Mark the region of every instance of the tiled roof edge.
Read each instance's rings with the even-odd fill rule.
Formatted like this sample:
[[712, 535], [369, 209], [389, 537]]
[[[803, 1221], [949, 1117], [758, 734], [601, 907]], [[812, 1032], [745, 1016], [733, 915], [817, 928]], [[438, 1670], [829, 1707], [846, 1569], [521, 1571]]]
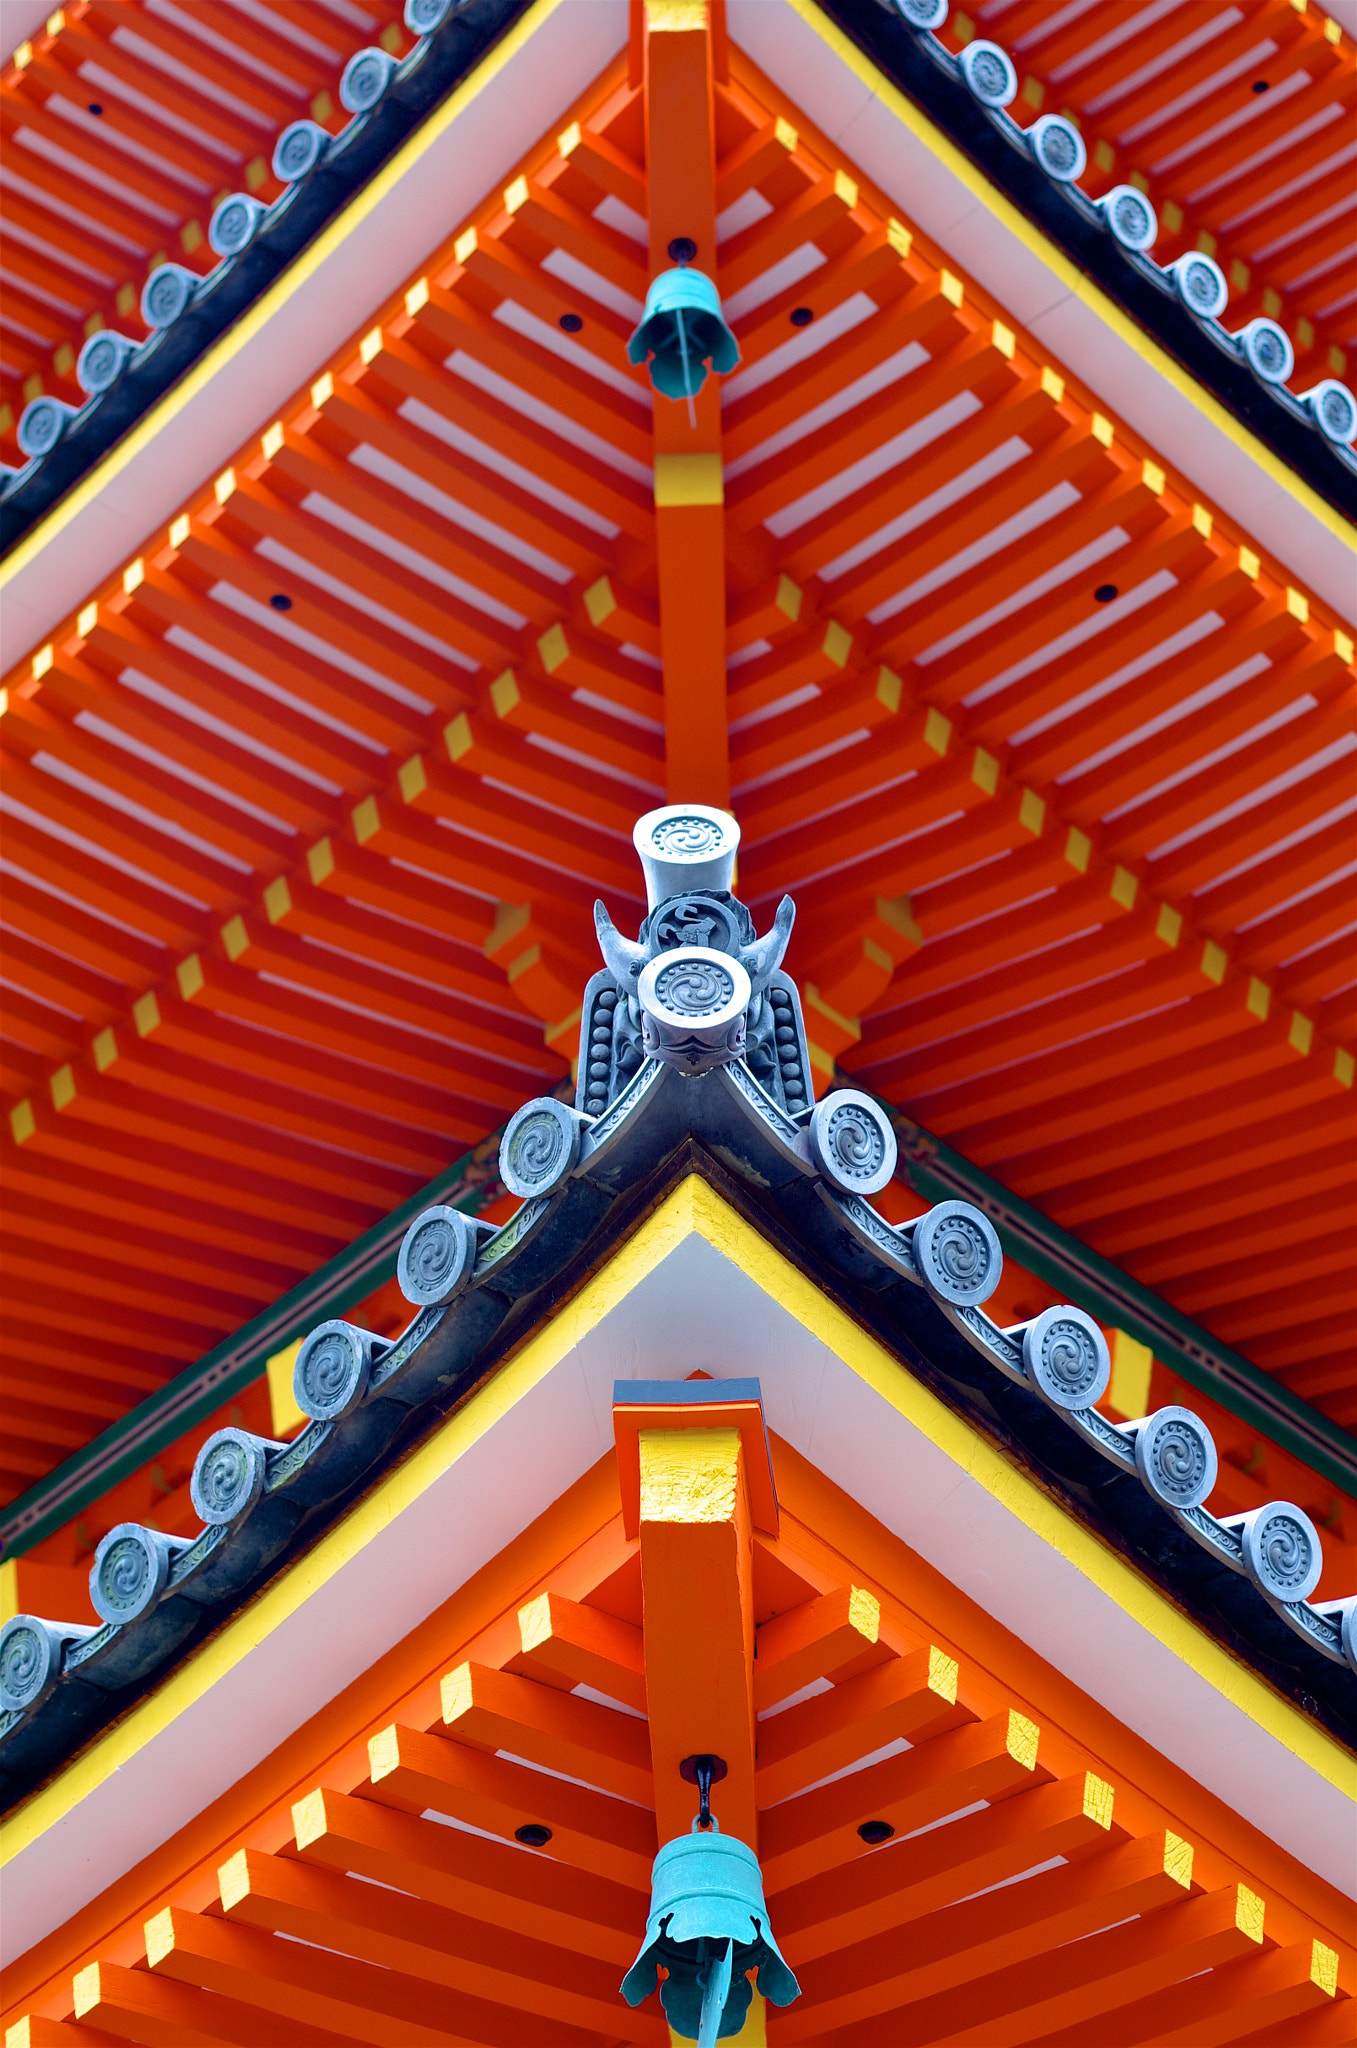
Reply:
[[1079, 187], [1086, 156], [1078, 130], [1061, 116], [1045, 115], [1024, 130], [1005, 110], [1018, 91], [1017, 71], [999, 44], [976, 40], [955, 57], [934, 32], [948, 19], [948, 0], [816, 0], [821, 8], [873, 62], [1050, 240], [1319, 496], [1348, 518], [1357, 518], [1357, 395], [1337, 380], [1325, 379], [1300, 396], [1286, 386], [1295, 359], [1289, 337], [1277, 322], [1258, 318], [1235, 332], [1224, 322], [1229, 284], [1212, 258], [1192, 252], [1163, 267], [1149, 253], [1159, 229], [1152, 202], [1134, 186], [1118, 186], [1094, 202]]
[[208, 237], [220, 260], [205, 276], [169, 262], [152, 271], [142, 294], [142, 318], [153, 331], [140, 343], [106, 327], [85, 342], [75, 372], [88, 397], [78, 409], [52, 396], [39, 396], [26, 406], [19, 423], [19, 444], [27, 459], [20, 469], [0, 465], [0, 554], [10, 551], [114, 446], [265, 292], [460, 82], [478, 65], [490, 47], [527, 8], [531, 0], [406, 0], [405, 25], [419, 40], [400, 63], [378, 46], [357, 52], [344, 69], [339, 98], [352, 117], [334, 137], [309, 119], [292, 123], [277, 137], [272, 168], [286, 188], [269, 207], [244, 192], [227, 196], [215, 210]]

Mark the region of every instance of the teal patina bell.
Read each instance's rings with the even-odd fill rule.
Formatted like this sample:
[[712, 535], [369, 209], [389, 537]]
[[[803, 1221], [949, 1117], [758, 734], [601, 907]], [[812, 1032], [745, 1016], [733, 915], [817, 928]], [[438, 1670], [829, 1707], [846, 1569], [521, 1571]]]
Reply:
[[716, 284], [703, 273], [683, 265], [658, 275], [649, 288], [642, 320], [628, 342], [628, 357], [634, 365], [648, 362], [653, 388], [671, 399], [691, 399], [704, 384], [708, 360], [714, 373], [724, 374], [734, 369], [740, 360], [737, 343], [725, 321]]
[[623, 1980], [621, 1992], [631, 2006], [639, 2005], [656, 1986], [658, 1965], [669, 1971], [659, 1994], [672, 2033], [706, 2048], [740, 2031], [753, 1996], [746, 1972], [757, 1968], [760, 1993], [769, 2003], [783, 2007], [800, 1995], [798, 1982], [784, 1960], [769, 1929], [759, 1862], [751, 1849], [737, 1839], [721, 1835], [714, 1818], [705, 1830], [697, 1819], [690, 1834], [664, 1844], [653, 1864], [651, 1909], [640, 1954]]

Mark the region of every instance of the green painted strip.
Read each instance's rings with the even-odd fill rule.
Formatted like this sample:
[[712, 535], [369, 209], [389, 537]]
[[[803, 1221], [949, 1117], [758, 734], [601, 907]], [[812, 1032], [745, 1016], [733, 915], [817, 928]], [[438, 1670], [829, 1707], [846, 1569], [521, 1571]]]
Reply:
[[1262, 1434], [1289, 1451], [1350, 1497], [1357, 1498], [1357, 1441], [1336, 1424], [1042, 1214], [920, 1126], [883, 1102], [899, 1136], [905, 1176], [924, 1199], [967, 1199], [991, 1217], [1005, 1248], [1038, 1277], [1060, 1288], [1076, 1306], [1141, 1341], [1165, 1365]]
[[264, 1373], [268, 1359], [322, 1321], [342, 1315], [392, 1275], [400, 1241], [414, 1217], [431, 1204], [453, 1205], [472, 1215], [504, 1191], [498, 1179], [499, 1136], [497, 1131], [236, 1333], [154, 1393], [21, 1496], [0, 1519], [0, 1555], [19, 1556], [169, 1446]]

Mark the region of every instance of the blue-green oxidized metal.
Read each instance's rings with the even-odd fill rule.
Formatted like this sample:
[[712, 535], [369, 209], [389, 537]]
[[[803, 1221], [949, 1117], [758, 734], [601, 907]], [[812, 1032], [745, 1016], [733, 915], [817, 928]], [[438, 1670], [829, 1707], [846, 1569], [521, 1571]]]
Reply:
[[770, 1931], [758, 1859], [739, 1839], [721, 1834], [714, 1818], [707, 1832], [694, 1820], [692, 1833], [667, 1842], [658, 1853], [652, 1869], [652, 1903], [641, 1951], [622, 1982], [621, 1993], [631, 2006], [639, 2005], [656, 1986], [658, 1965], [669, 1971], [659, 1993], [669, 2025], [675, 2034], [704, 2048], [740, 2032], [753, 1995], [747, 1972], [757, 1969], [759, 1991], [767, 2003], [785, 2007], [799, 1995], [799, 1986]]
[[728, 374], [740, 361], [738, 346], [725, 320], [717, 287], [706, 274], [683, 265], [656, 276], [649, 289], [642, 319], [628, 342], [628, 358], [636, 365], [648, 363], [653, 386], [661, 394], [676, 400], [693, 397], [705, 383], [707, 362], [715, 374]]

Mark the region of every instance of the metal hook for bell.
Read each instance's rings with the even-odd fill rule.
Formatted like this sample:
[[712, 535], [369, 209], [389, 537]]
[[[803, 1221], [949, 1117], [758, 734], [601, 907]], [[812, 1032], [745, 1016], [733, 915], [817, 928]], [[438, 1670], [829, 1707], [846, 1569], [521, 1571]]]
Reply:
[[710, 1811], [710, 1793], [712, 1784], [721, 1782], [728, 1775], [728, 1766], [720, 1757], [705, 1752], [685, 1758], [680, 1765], [680, 1774], [684, 1781], [695, 1785], [699, 1793], [699, 1811], [693, 1826], [704, 1832], [720, 1830]]

